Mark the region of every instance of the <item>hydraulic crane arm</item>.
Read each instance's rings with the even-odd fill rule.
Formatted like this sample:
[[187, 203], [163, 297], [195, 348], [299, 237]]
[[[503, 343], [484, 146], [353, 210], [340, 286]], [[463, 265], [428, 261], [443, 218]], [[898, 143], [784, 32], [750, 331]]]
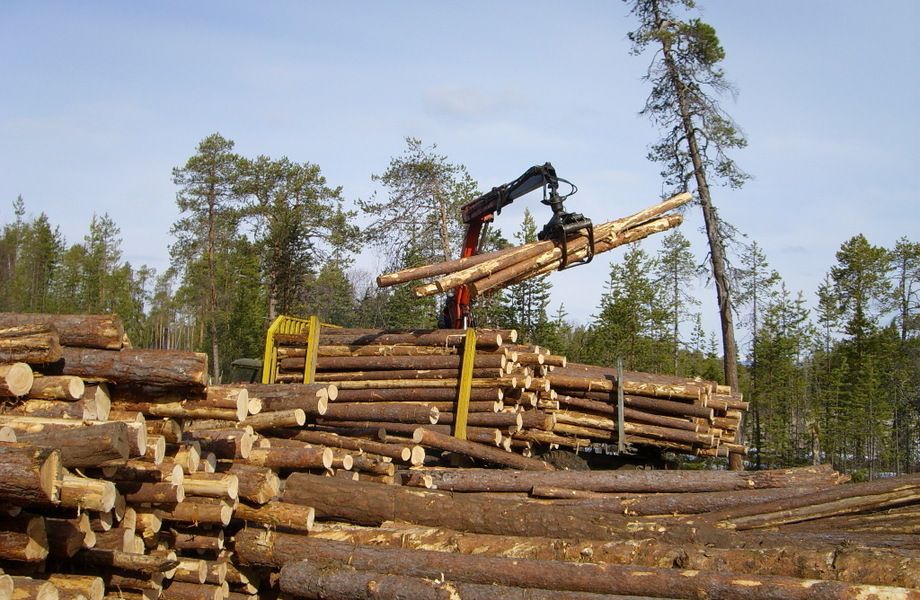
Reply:
[[[538, 235], [539, 240], [553, 239], [561, 243], [564, 260], [560, 270], [592, 261], [594, 250], [593, 223], [581, 214], [565, 212], [564, 200], [578, 190], [573, 184], [557, 176], [554, 168], [549, 162], [530, 168], [513, 181], [496, 187], [462, 207], [461, 217], [467, 229], [461, 254], [462, 258], [474, 255], [478, 250], [484, 227], [506, 206], [519, 197], [541, 188], [543, 192], [542, 203], [550, 206], [554, 214]], [[443, 325], [454, 328], [462, 328], [471, 325], [470, 294], [466, 286], [460, 286], [447, 300], [444, 310]], [[581, 231], [585, 231], [589, 239], [587, 256], [579, 261], [567, 262], [567, 238]], [[560, 181], [572, 186], [572, 191], [563, 196], [558, 191]]]

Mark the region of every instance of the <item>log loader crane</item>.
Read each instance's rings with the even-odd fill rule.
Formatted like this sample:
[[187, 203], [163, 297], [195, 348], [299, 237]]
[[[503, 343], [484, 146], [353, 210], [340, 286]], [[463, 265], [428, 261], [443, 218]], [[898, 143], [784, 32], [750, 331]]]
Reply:
[[[594, 255], [594, 231], [592, 221], [581, 214], [565, 211], [564, 201], [577, 192], [577, 187], [569, 181], [559, 177], [550, 162], [530, 168], [513, 181], [493, 188], [461, 208], [461, 218], [467, 228], [461, 252], [461, 258], [471, 257], [478, 252], [488, 226], [501, 211], [505, 207], [521, 196], [542, 188], [543, 196], [541, 203], [550, 206], [553, 214], [537, 236], [541, 240], [555, 240], [561, 245], [563, 260], [560, 270], [589, 263]], [[461, 286], [447, 298], [441, 323], [442, 327], [461, 329], [473, 325], [473, 316], [470, 305], [470, 293], [466, 286]], [[570, 237], [583, 231], [588, 239], [588, 252], [584, 258], [568, 262], [567, 242]], [[568, 193], [563, 195], [558, 192], [560, 182], [570, 186]]]

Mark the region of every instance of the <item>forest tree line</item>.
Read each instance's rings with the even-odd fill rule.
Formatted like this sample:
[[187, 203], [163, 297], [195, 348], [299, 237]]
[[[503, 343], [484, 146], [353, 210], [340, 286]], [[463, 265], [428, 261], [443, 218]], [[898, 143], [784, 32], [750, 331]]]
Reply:
[[[380, 186], [380, 196], [358, 201], [348, 210], [340, 187], [329, 185], [318, 165], [262, 155], [253, 158], [236, 154], [233, 142], [215, 133], [201, 141], [192, 157], [172, 171], [179, 217], [171, 228], [170, 267], [161, 273], [123, 260], [119, 226], [107, 215], [93, 215], [83, 241], [69, 244], [47, 214], [31, 215], [23, 198], [14, 200], [0, 237], [0, 310], [20, 312], [116, 313], [122, 316], [134, 346], [207, 351], [214, 381], [227, 380], [233, 359], [260, 356], [266, 328], [276, 316], [317, 314], [325, 322], [354, 327], [436, 327], [441, 308], [435, 298], [416, 299], [410, 285], [378, 290], [371, 274], [354, 268], [357, 251], [369, 243], [378, 249], [390, 270], [453, 258], [464, 234], [458, 208], [478, 195], [478, 185], [464, 168], [414, 138], [374, 179]], [[785, 285], [757, 243], [743, 244], [730, 269], [736, 316], [745, 333], [739, 366], [742, 390], [752, 405], [746, 425], [751, 464], [761, 467], [828, 461], [860, 476], [920, 469], [920, 243], [904, 238], [888, 249], [858, 235], [842, 243], [813, 301]], [[513, 286], [479, 301], [473, 308], [478, 325], [514, 328], [527, 340], [575, 360], [610, 365], [622, 357], [626, 368], [724, 381], [717, 335], [704, 331], [696, 288], [702, 270], [680, 229], [664, 237], [654, 254], [635, 243], [612, 261], [600, 301], [588, 324], [571, 323], [561, 305], [550, 315], [551, 282], [549, 275]], [[527, 210], [521, 225], [508, 239], [493, 227], [485, 240], [484, 250], [536, 240], [537, 222]]]

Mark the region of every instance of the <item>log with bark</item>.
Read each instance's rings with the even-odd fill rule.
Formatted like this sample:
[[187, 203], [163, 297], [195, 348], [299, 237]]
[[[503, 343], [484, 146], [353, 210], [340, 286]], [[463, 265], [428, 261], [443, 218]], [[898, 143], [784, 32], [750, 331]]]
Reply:
[[0, 328], [35, 325], [53, 326], [58, 333], [61, 345], [65, 346], [93, 348], [116, 350], [121, 349], [125, 336], [124, 328], [121, 319], [116, 315], [76, 315], [54, 314], [20, 313], [0, 313]]
[[62, 351], [58, 333], [54, 326], [43, 324], [31, 324], [16, 326], [0, 326], [0, 362], [23, 362], [31, 364], [53, 363], [61, 359]]

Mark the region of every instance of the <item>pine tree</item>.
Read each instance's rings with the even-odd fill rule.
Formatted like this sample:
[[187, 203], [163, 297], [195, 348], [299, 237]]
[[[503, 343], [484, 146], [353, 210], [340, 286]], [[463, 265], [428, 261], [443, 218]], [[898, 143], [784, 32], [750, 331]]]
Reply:
[[437, 145], [425, 147], [420, 139], [406, 138], [407, 147], [401, 156], [392, 158], [388, 167], [382, 174], [374, 175], [372, 179], [382, 184], [388, 193], [385, 201], [359, 201], [360, 208], [375, 220], [367, 230], [370, 239], [395, 259], [407, 245], [415, 246], [421, 264], [446, 260], [456, 257], [463, 233], [460, 218], [460, 207], [476, 197], [477, 185], [463, 165], [450, 163], [446, 156], [436, 153]]
[[[634, 54], [640, 54], [653, 44], [658, 49], [645, 77], [653, 87], [642, 113], [649, 116], [664, 132], [664, 137], [652, 147], [649, 158], [663, 165], [662, 176], [675, 191], [685, 191], [694, 179], [707, 235], [712, 275], [716, 290], [722, 333], [725, 380], [734, 390], [738, 391], [737, 356], [733, 318], [733, 299], [730, 290], [726, 246], [732, 237], [732, 228], [720, 218], [711, 198], [710, 180], [720, 181], [732, 187], [740, 187], [747, 177], [727, 155], [727, 151], [744, 147], [746, 141], [736, 125], [707, 90], [719, 95], [731, 89], [719, 64], [726, 56], [713, 27], [697, 19], [682, 21], [675, 15], [674, 7], [694, 8], [693, 0], [627, 0], [640, 26], [629, 34]], [[740, 462], [733, 462], [733, 468], [741, 468]]]
[[623, 358], [626, 368], [634, 370], [660, 371], [667, 361], [667, 315], [662, 306], [659, 288], [651, 281], [650, 274], [654, 272], [655, 263], [638, 244], [631, 244], [624, 255], [621, 264], [611, 263], [610, 276], [596, 316], [592, 325], [593, 351], [602, 364], [613, 365], [617, 358]]
[[190, 293], [188, 299], [196, 302], [198, 314], [207, 327], [212, 365], [211, 373], [214, 381], [221, 381], [219, 344], [221, 321], [227, 318], [225, 296], [218, 294], [219, 256], [226, 253], [226, 248], [237, 240], [240, 215], [239, 209], [240, 199], [236, 188], [239, 177], [240, 157], [233, 152], [233, 142], [216, 133], [202, 140], [198, 146], [197, 151], [184, 165], [173, 169], [173, 182], [180, 188], [175, 199], [181, 215], [171, 230], [177, 241], [170, 248], [174, 268], [182, 274], [184, 284], [190, 290], [201, 289], [203, 293]]
[[[502, 302], [509, 320], [505, 326], [518, 330], [522, 342], [535, 344], [546, 343], [540, 337], [548, 332], [549, 322], [547, 313], [552, 285], [549, 281], [549, 275], [542, 275], [508, 287], [502, 292]], [[529, 210], [525, 208], [521, 229], [514, 236], [518, 245], [537, 241], [537, 229], [535, 221]]]
[[676, 228], [675, 230], [663, 238], [661, 247], [657, 255], [656, 268], [657, 281], [663, 288], [663, 308], [667, 311], [670, 324], [670, 340], [674, 374], [681, 374], [679, 359], [681, 347], [680, 326], [688, 319], [690, 307], [699, 305], [699, 301], [688, 291], [699, 272], [690, 248], [690, 241]]
[[269, 323], [279, 314], [298, 313], [307, 292], [307, 282], [318, 275], [313, 266], [323, 262], [334, 246], [340, 250], [356, 251], [358, 231], [350, 222], [354, 214], [342, 208], [341, 188], [329, 187], [318, 165], [307, 163], [294, 163], [286, 157], [276, 160], [263, 155], [252, 160], [243, 158], [238, 162], [240, 172], [236, 186], [237, 191], [246, 200], [243, 212], [252, 229], [254, 241], [260, 252], [267, 301], [266, 318]]

